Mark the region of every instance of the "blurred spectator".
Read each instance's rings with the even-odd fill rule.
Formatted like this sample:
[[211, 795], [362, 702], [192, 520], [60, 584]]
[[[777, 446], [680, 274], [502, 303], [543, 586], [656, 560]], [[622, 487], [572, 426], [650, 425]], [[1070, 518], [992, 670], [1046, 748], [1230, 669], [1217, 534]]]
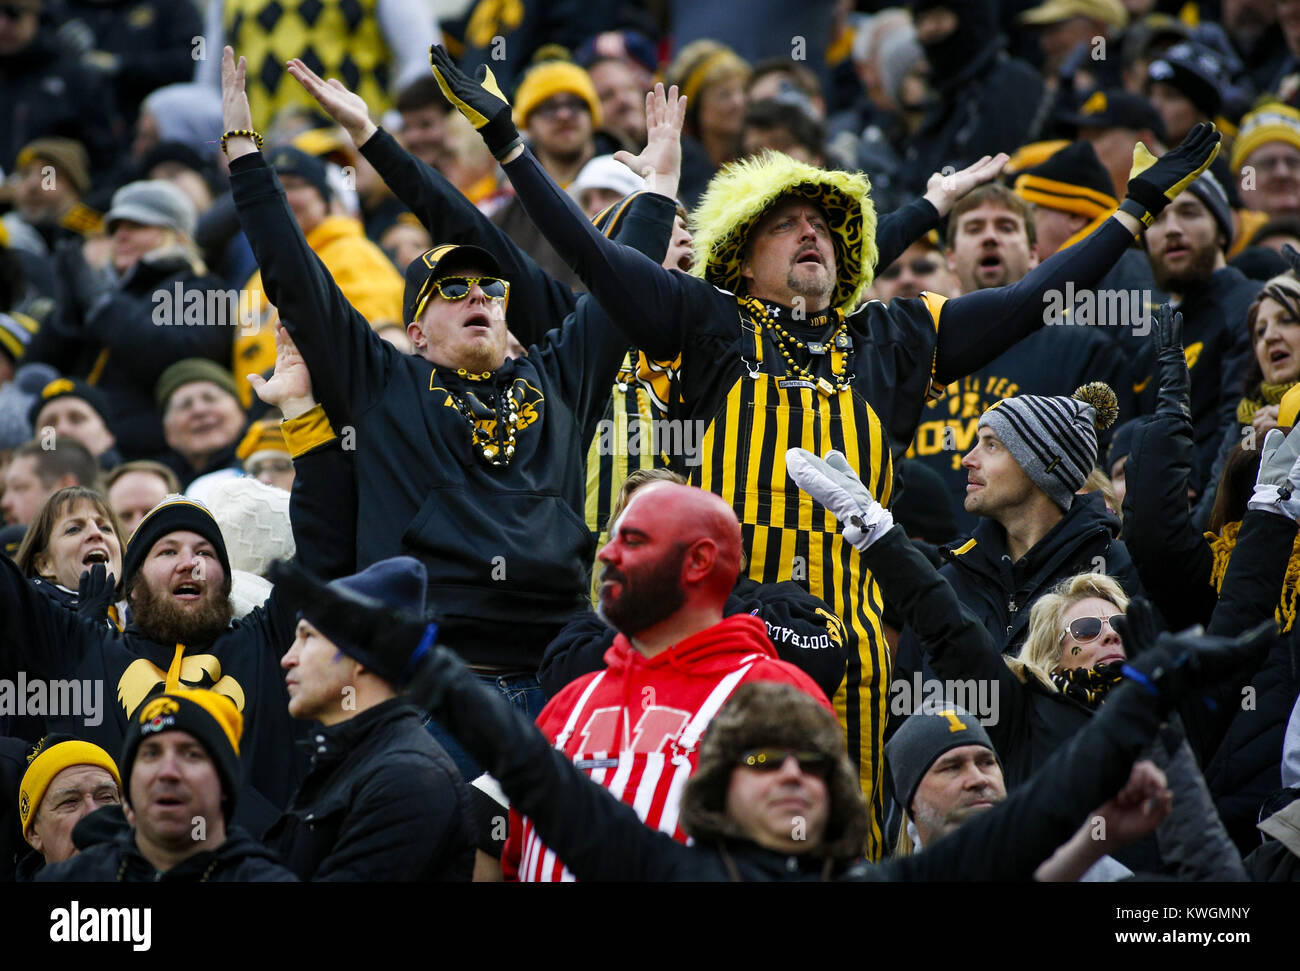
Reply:
[[806, 112], [803, 107], [789, 101], [770, 99], [750, 103], [745, 112], [742, 131], [742, 157], [751, 157], [769, 148], [782, 152], [800, 161], [819, 167], [825, 166], [825, 127]]
[[1078, 114], [1063, 119], [1065, 124], [1077, 129], [1077, 137], [1089, 143], [1108, 172], [1112, 187], [1109, 193], [1119, 199], [1126, 191], [1132, 165], [1132, 155], [1135, 144], [1140, 140], [1155, 156], [1164, 152], [1165, 134], [1162, 118], [1148, 100], [1120, 89], [1109, 89], [1095, 92], [1086, 99]]
[[46, 137], [31, 142], [18, 153], [14, 199], [15, 211], [3, 217], [10, 232], [22, 233], [19, 220], [40, 236], [45, 248], [40, 255], [45, 255], [60, 239], [78, 239], [99, 233], [102, 228], [102, 215], [81, 202], [91, 188], [88, 157], [82, 144], [70, 138]]
[[145, 98], [141, 105], [135, 128], [135, 138], [131, 145], [131, 157], [141, 161], [160, 142], [178, 142], [187, 146], [204, 158], [213, 159], [218, 155], [220, 136], [222, 132], [220, 94], [198, 84], [178, 83], [157, 89]]
[[678, 86], [680, 93], [688, 98], [683, 135], [683, 182], [687, 177], [686, 161], [688, 138], [703, 150], [714, 169], [735, 158], [740, 148], [740, 136], [745, 107], [745, 88], [751, 73], [750, 66], [730, 48], [712, 40], [697, 40], [680, 49], [666, 73], [667, 82]]
[[110, 409], [102, 393], [97, 389], [78, 379], [59, 378], [44, 387], [29, 413], [35, 436], [44, 440], [47, 435], [46, 429], [53, 429], [56, 441], [66, 438], [78, 441], [89, 449], [106, 471], [118, 465], [122, 459], [116, 448], [116, 439], [109, 427], [107, 417]]
[[161, 463], [148, 460], [139, 460], [121, 464], [107, 475], [105, 482], [107, 500], [122, 524], [124, 538], [129, 539], [144, 516], [168, 495], [180, 493], [181, 489], [179, 480], [173, 471]]
[[12, 171], [19, 148], [39, 137], [53, 135], [78, 138], [86, 147], [96, 177], [105, 174], [117, 157], [116, 144], [121, 131], [110, 88], [98, 82], [95, 72], [61, 51], [54, 24], [55, 4], [49, 0], [7, 0], [0, 15], [0, 171]]
[[1148, 69], [1148, 95], [1163, 121], [1168, 144], [1177, 145], [1197, 123], [1213, 121], [1223, 107], [1223, 88], [1227, 82], [1222, 63], [1214, 53], [1196, 43], [1187, 42], [1172, 45], [1159, 60], [1152, 61]]
[[[434, 245], [427, 230], [411, 212], [401, 212], [395, 214], [391, 221], [386, 224], [380, 223], [376, 225], [377, 243], [397, 268], [404, 268]], [[392, 337], [386, 333], [386, 338], [392, 341]]]
[[653, 74], [633, 58], [602, 56], [583, 65], [589, 74], [600, 102], [604, 126], [625, 141], [629, 150], [637, 152], [644, 147], [647, 137], [645, 118], [645, 97], [654, 85]]
[[1087, 236], [1115, 211], [1120, 201], [1111, 194], [1111, 179], [1092, 147], [1085, 140], [1065, 147], [1042, 163], [1018, 175], [1014, 184], [1015, 193], [1036, 206], [1033, 216], [1036, 236], [1035, 255], [1040, 262]]
[[591, 159], [580, 171], [568, 190], [588, 218], [593, 218], [603, 210], [629, 195], [645, 188], [644, 180], [610, 155], [602, 155]]
[[905, 186], [918, 195], [924, 192], [930, 173], [964, 168], [985, 156], [1011, 151], [1026, 141], [1044, 95], [1043, 81], [1030, 65], [1005, 54], [998, 32], [995, 0], [912, 0], [910, 6], [929, 70], [928, 83], [934, 95], [921, 126], [904, 142]]
[[310, 96], [288, 75], [284, 63], [291, 57], [301, 58], [322, 77], [339, 77], [348, 88], [358, 92], [378, 116], [393, 105], [393, 93], [428, 72], [429, 46], [441, 42], [441, 34], [427, 4], [421, 0], [380, 0], [366, 4], [283, 4], [277, 0], [208, 0], [204, 26], [205, 57], [196, 64], [194, 82], [219, 91], [221, 52], [226, 44], [233, 46], [248, 62], [246, 85], [255, 130], [264, 131], [278, 111], [289, 105], [313, 105]]
[[888, 302], [895, 298], [916, 298], [926, 291], [944, 296], [955, 296], [958, 292], [957, 281], [949, 266], [939, 240], [937, 231], [930, 231], [913, 243], [892, 263], [876, 274], [871, 291], [872, 297]]
[[60, 489], [71, 486], [83, 486], [93, 489], [98, 488], [100, 472], [96, 459], [82, 443], [69, 439], [52, 448], [46, 448], [40, 440], [29, 441], [15, 449], [4, 473], [4, 489], [0, 504], [6, 524], [28, 525], [52, 495]]
[[1123, 36], [1120, 48], [1123, 82], [1123, 87], [1131, 93], [1145, 95], [1149, 83], [1148, 70], [1150, 62], [1156, 59], [1169, 47], [1190, 38], [1190, 28], [1169, 14], [1153, 13], [1132, 21]]
[[786, 101], [801, 105], [816, 121], [825, 122], [827, 116], [826, 101], [817, 75], [802, 62], [793, 61], [786, 57], [766, 59], [755, 64], [746, 88], [746, 102], [751, 103], [768, 100]]
[[258, 420], [252, 424], [236, 449], [236, 455], [243, 463], [243, 469], [246, 475], [266, 485], [273, 486], [287, 492], [291, 490], [295, 474], [290, 451], [279, 426], [279, 418]]
[[432, 74], [416, 79], [400, 90], [396, 98], [395, 107], [401, 119], [400, 129], [397, 133], [404, 147], [420, 161], [447, 174], [446, 167], [452, 162], [452, 155], [447, 144], [447, 128], [450, 106]]
[[20, 314], [12, 315], [0, 311], [0, 388], [12, 380], [17, 366], [21, 360], [36, 328], [35, 322], [25, 315]]
[[[1230, 168], [1239, 179], [1238, 184], [1242, 203], [1246, 208], [1264, 213], [1270, 219], [1282, 217], [1300, 218], [1300, 112], [1289, 106], [1275, 103], [1266, 105], [1245, 116], [1233, 147]], [[1257, 241], [1257, 235], [1252, 235], [1251, 242]]]
[[[1075, 70], [1068, 66], [1069, 61], [1090, 73], [1117, 63], [1119, 59], [1107, 57], [1107, 47], [1128, 24], [1129, 14], [1120, 0], [1046, 0], [1021, 14], [1019, 19], [1022, 24], [1038, 28], [1038, 43], [1043, 56], [1042, 70], [1046, 84], [1052, 87], [1067, 80], [1075, 81]], [[1090, 86], [1115, 83], [1119, 77], [1093, 77]], [[1084, 57], [1079, 56], [1079, 48], [1083, 48]]]
[[244, 430], [245, 416], [240, 404], [235, 382], [229, 371], [207, 359], [193, 358], [178, 361], [167, 368], [158, 379], [155, 392], [157, 408], [161, 413], [166, 442], [172, 451], [166, 462], [177, 474], [183, 488], [202, 475], [222, 469], [238, 467], [235, 448]]
[[[1269, 248], [1280, 254], [1283, 246], [1287, 244], [1300, 251], [1300, 218], [1283, 217], [1269, 220], [1254, 233], [1251, 242], [1252, 246]], [[1287, 269], [1284, 267], [1269, 276], [1273, 276]]]
[[64, 48], [77, 57], [82, 65], [94, 72], [96, 83], [110, 87], [126, 125], [133, 124], [141, 102], [153, 90], [172, 83], [188, 81], [194, 72], [194, 40], [202, 34], [202, 19], [194, 0], [63, 0], [64, 12], [57, 34]]

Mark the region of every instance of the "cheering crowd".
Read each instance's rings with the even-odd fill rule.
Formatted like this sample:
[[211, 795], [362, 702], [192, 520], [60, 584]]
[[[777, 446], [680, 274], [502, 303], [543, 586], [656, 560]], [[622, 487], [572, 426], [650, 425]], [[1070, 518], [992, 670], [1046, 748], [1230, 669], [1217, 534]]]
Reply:
[[1295, 880], [1300, 877], [1300, 428], [1300, 0], [916, 0], [896, 9], [845, 0], [573, 3], [405, 0], [7, 0], [0, 11], [0, 880], [29, 881]]

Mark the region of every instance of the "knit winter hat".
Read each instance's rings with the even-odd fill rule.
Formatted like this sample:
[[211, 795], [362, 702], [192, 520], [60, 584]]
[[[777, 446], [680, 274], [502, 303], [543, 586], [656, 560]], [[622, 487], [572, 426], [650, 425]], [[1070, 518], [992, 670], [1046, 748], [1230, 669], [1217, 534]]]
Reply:
[[0, 449], [12, 449], [33, 438], [33, 430], [29, 416], [33, 401], [39, 400], [40, 390], [58, 377], [58, 373], [52, 366], [42, 363], [29, 363], [18, 368], [12, 381], [0, 387]]
[[233, 376], [229, 370], [214, 362], [205, 358], [188, 358], [177, 361], [166, 368], [159, 377], [155, 387], [155, 399], [159, 409], [165, 411], [169, 400], [173, 393], [183, 385], [198, 381], [207, 381], [216, 384], [237, 400], [239, 399], [238, 390]]
[[134, 762], [140, 746], [146, 738], [168, 731], [185, 731], [201, 744], [212, 760], [222, 784], [223, 795], [222, 808], [226, 821], [232, 818], [238, 792], [240, 773], [239, 750], [244, 720], [231, 698], [209, 690], [173, 687], [143, 703], [127, 727], [119, 763], [126, 783], [122, 788], [124, 803], [130, 804], [130, 783]]
[[41, 739], [27, 755], [27, 767], [21, 780], [19, 790], [19, 819], [23, 836], [30, 841], [30, 826], [49, 786], [60, 772], [69, 767], [83, 765], [98, 766], [108, 772], [121, 790], [121, 780], [117, 767], [109, 753], [99, 746], [67, 734], [50, 734]]
[[1172, 45], [1159, 60], [1152, 61], [1148, 68], [1149, 80], [1167, 83], [1189, 100], [1204, 114], [1212, 118], [1218, 114], [1223, 104], [1223, 90], [1228, 80], [1220, 58], [1202, 45], [1189, 41]]
[[1089, 221], [1061, 245], [1062, 250], [1086, 237], [1115, 211], [1120, 202], [1114, 198], [1112, 179], [1090, 143], [1081, 140], [1069, 144], [1042, 162], [1017, 176], [1014, 183], [1014, 192], [1026, 201], [1048, 209], [1084, 216]]
[[577, 96], [587, 105], [594, 126], [598, 127], [602, 120], [600, 102], [594, 84], [586, 70], [571, 62], [561, 61], [547, 61], [531, 68], [524, 75], [515, 94], [513, 115], [515, 124], [521, 128], [526, 126], [530, 114], [543, 102], [559, 94], [567, 93]]
[[98, 389], [77, 378], [60, 377], [46, 384], [33, 403], [29, 412], [29, 421], [33, 428], [37, 428], [39, 415], [46, 405], [53, 401], [66, 397], [75, 397], [87, 403], [100, 417], [109, 427], [109, 415], [111, 410], [102, 392]]
[[999, 400], [981, 416], [977, 427], [991, 429], [1031, 480], [1061, 508], [1067, 510], [1096, 462], [1098, 447], [1096, 431], [1110, 427], [1118, 415], [1118, 404], [1114, 392], [1104, 383], [1094, 382], [1077, 389], [1071, 397], [1018, 396]]
[[113, 195], [109, 212], [104, 217], [104, 227], [111, 234], [116, 221], [128, 221], [143, 225], [173, 229], [188, 238], [193, 238], [197, 223], [197, 212], [191, 198], [170, 182], [159, 180], [146, 180], [129, 183], [116, 191]]
[[290, 450], [280, 426], [280, 421], [273, 419], [262, 419], [251, 423], [245, 435], [236, 448], [236, 456], [247, 465], [249, 460], [269, 452], [290, 455]]
[[884, 747], [893, 782], [895, 794], [904, 810], [910, 813], [915, 793], [928, 770], [943, 754], [955, 748], [970, 745], [982, 746], [997, 754], [989, 735], [977, 718], [959, 706], [946, 704], [925, 706], [909, 715]]
[[144, 516], [133, 533], [123, 554], [121, 590], [126, 592], [133, 577], [155, 544], [168, 534], [180, 531], [192, 531], [212, 543], [227, 578], [231, 576], [231, 566], [221, 529], [209, 509], [197, 500], [181, 495], [174, 494], [166, 497]]
[[281, 146], [272, 152], [269, 163], [278, 176], [294, 176], [302, 179], [318, 191], [324, 201], [328, 204], [332, 196], [328, 181], [327, 167], [324, 161], [317, 157], [292, 146]]
[[10, 360], [16, 363], [22, 358], [32, 338], [39, 327], [36, 321], [24, 314], [0, 313], [0, 353], [4, 353]]
[[1300, 149], [1300, 110], [1282, 103], [1269, 103], [1244, 116], [1234, 144], [1230, 164], [1233, 172], [1238, 174], [1251, 154], [1263, 145], [1274, 142], [1282, 142]]
[[697, 767], [684, 789], [681, 802], [682, 828], [698, 842], [705, 839], [748, 838], [738, 823], [725, 814], [726, 797], [732, 775], [743, 752], [763, 745], [823, 753], [830, 756], [832, 767], [828, 780], [829, 812], [823, 844], [817, 856], [849, 863], [863, 853], [867, 831], [867, 811], [857, 774], [846, 756], [842, 731], [834, 718], [813, 698], [791, 685], [772, 682], [742, 683], [709, 724], [700, 746]]
[[208, 497], [208, 506], [224, 537], [231, 570], [264, 576], [271, 563], [278, 559], [292, 559], [297, 552], [289, 516], [290, 494], [284, 490], [263, 483], [253, 478], [244, 476], [224, 479], [213, 486]]
[[48, 162], [68, 178], [79, 196], [83, 196], [90, 190], [89, 159], [86, 149], [81, 142], [68, 138], [51, 136], [38, 138], [24, 146], [17, 155], [14, 168], [18, 171], [35, 161]]
[[1213, 217], [1218, 227], [1225, 237], [1224, 247], [1225, 251], [1231, 246], [1234, 234], [1234, 226], [1231, 208], [1224, 188], [1211, 171], [1207, 170], [1186, 187], [1188, 191], [1205, 205]]

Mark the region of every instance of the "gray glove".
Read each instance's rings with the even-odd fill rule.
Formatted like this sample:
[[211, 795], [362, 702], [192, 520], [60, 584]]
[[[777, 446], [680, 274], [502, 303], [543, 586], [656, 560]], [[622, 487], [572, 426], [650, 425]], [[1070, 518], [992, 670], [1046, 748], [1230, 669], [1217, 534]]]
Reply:
[[1265, 439], [1254, 491], [1247, 508], [1274, 513], [1300, 522], [1300, 436], [1300, 426], [1286, 434], [1280, 429], [1271, 429]]
[[828, 509], [840, 522], [845, 540], [860, 551], [864, 551], [893, 526], [892, 515], [874, 499], [843, 454], [833, 450], [822, 459], [802, 448], [792, 448], [786, 452], [786, 464], [790, 476], [801, 489]]

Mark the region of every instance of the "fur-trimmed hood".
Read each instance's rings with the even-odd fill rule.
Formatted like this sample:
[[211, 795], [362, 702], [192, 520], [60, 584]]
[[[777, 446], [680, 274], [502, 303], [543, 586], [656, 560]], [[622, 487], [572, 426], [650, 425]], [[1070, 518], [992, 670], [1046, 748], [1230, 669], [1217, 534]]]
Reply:
[[730, 163], [715, 175], [691, 218], [696, 260], [690, 272], [723, 289], [739, 294], [741, 287], [741, 255], [752, 227], [777, 200], [786, 195], [800, 195], [821, 207], [827, 216], [833, 237], [837, 277], [831, 305], [846, 314], [853, 312], [873, 280], [878, 254], [875, 240], [876, 215], [867, 178], [859, 173], [820, 169], [769, 149], [757, 157]]
[[794, 686], [773, 682], [754, 682], [741, 685], [710, 723], [700, 747], [697, 768], [685, 787], [681, 804], [682, 828], [698, 842], [708, 840], [749, 839], [738, 824], [726, 815], [725, 806], [731, 775], [743, 751], [761, 746], [781, 746], [799, 750], [825, 752], [831, 756], [833, 767], [828, 780], [829, 816], [822, 846], [813, 855], [845, 864], [862, 856], [867, 833], [867, 810], [855, 771], [848, 760], [840, 727], [830, 713]]

